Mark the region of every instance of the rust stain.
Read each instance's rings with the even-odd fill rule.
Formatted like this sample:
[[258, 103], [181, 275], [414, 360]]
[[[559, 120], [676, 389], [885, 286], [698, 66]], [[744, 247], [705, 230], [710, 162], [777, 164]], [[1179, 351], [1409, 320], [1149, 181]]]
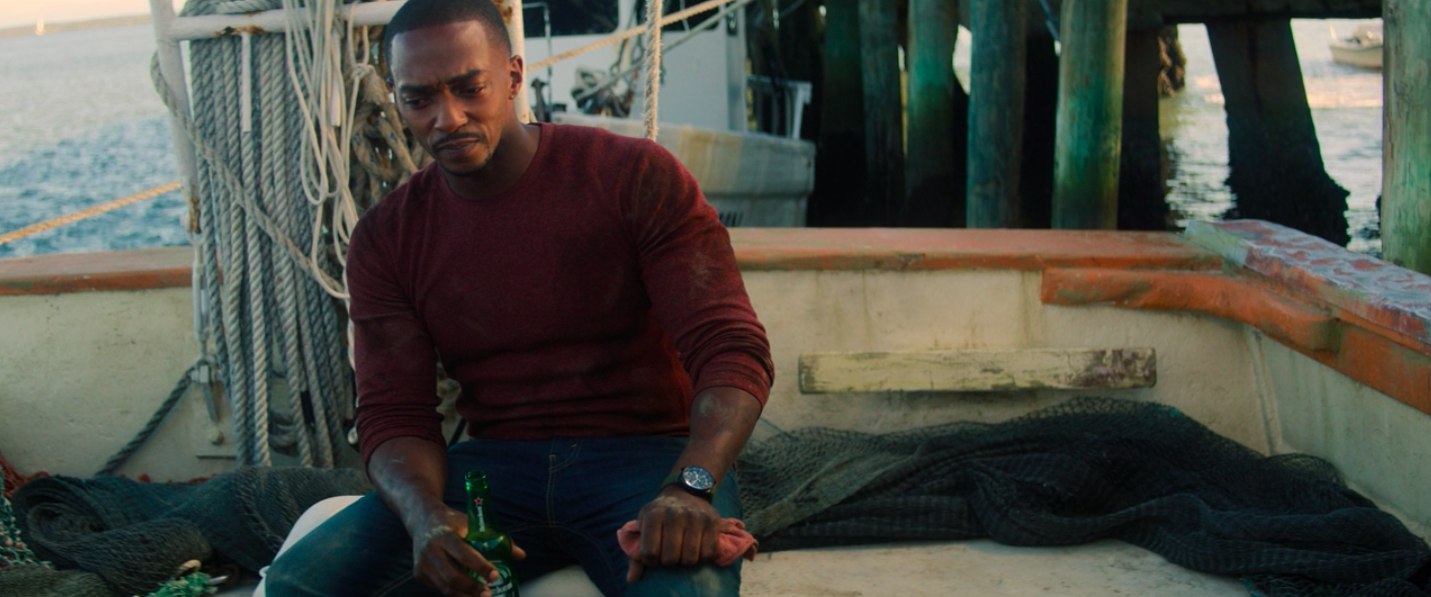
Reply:
[[255, 25], [228, 27], [214, 34], [214, 38], [220, 38], [230, 36], [246, 34], [255, 35], [264, 34], [268, 31], [262, 27]]

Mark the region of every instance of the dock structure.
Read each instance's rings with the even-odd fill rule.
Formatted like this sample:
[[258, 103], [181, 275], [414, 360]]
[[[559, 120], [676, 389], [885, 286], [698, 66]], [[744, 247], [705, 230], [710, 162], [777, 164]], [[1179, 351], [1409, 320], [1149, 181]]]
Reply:
[[960, 135], [956, 128], [956, 93], [962, 93], [950, 63], [955, 47], [959, 25], [958, 0], [909, 0], [907, 27], [907, 143], [905, 200], [900, 208], [900, 224], [919, 226], [963, 227], [965, 215], [964, 197], [956, 183], [962, 171], [959, 165], [967, 134]]
[[1062, 10], [1060, 72], [1052, 221], [1054, 229], [1115, 229], [1116, 223], [1123, 112], [1126, 26], [1128, 0], [1064, 0]]
[[900, 205], [904, 200], [904, 166], [903, 111], [901, 104], [899, 50], [896, 37], [897, 5], [887, 0], [858, 0], [860, 63], [864, 108], [866, 182], [865, 191], [869, 202], [883, 207], [882, 222], [893, 224], [899, 220]]
[[[821, 117], [818, 125], [822, 165], [809, 223], [818, 226], [930, 226], [1164, 229], [1169, 217], [1159, 124], [1160, 33], [1177, 24], [1202, 23], [1209, 27], [1227, 99], [1233, 191], [1239, 201], [1235, 217], [1258, 217], [1293, 226], [1342, 244], [1346, 243], [1345, 192], [1325, 173], [1288, 23], [1295, 18], [1374, 18], [1382, 15], [1382, 0], [1282, 0], [1274, 3], [1221, 0], [903, 0], [878, 7], [866, 0], [827, 0]], [[952, 102], [942, 86], [947, 65], [931, 58], [946, 51], [957, 23], [969, 27], [975, 37], [967, 107], [957, 89]], [[892, 103], [898, 84], [876, 65], [888, 63], [887, 43], [903, 46], [909, 59], [904, 151], [894, 141]], [[945, 114], [968, 127], [949, 143], [937, 140], [947, 130]], [[940, 189], [947, 180], [963, 180], [951, 193]], [[1428, 238], [1428, 233], [1407, 230], [1408, 238]]]
[[1383, 189], [1381, 216], [1383, 252], [1388, 260], [1407, 268], [1431, 274], [1431, 4], [1421, 0], [1386, 0], [1384, 24], [1385, 35]]
[[1227, 183], [1238, 200], [1231, 216], [1240, 219], [1262, 219], [1287, 225], [1345, 246], [1349, 239], [1345, 215], [1348, 193], [1326, 174], [1289, 19], [1276, 18], [1254, 21], [1211, 22], [1207, 27], [1225, 103], [1229, 140], [1230, 175]]
[[970, 28], [979, 32], [972, 56], [968, 135], [974, 142], [968, 143], [967, 226], [975, 228], [1012, 228], [1021, 225], [1020, 205], [1021, 159], [1024, 134], [1024, 107], [1026, 84], [1026, 40], [1027, 0], [972, 0]]

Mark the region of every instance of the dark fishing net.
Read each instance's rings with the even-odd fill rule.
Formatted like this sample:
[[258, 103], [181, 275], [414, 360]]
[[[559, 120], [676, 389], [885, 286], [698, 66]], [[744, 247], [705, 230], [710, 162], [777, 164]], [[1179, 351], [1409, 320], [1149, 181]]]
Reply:
[[[191, 485], [142, 483], [118, 477], [83, 478], [55, 477], [37, 479], [21, 487], [13, 497], [18, 528], [38, 557], [53, 563], [61, 571], [0, 570], [0, 594], [18, 597], [83, 597], [145, 595], [159, 588], [188, 560], [231, 563], [252, 572], [270, 563], [297, 518], [311, 505], [327, 497], [367, 493], [372, 488], [361, 471], [252, 467], [221, 475], [205, 482]], [[100, 579], [105, 592], [96, 592], [95, 579]]]
[[1114, 538], [1142, 547], [1188, 569], [1243, 578], [1252, 594], [1269, 596], [1426, 596], [1431, 574], [1431, 549], [1395, 518], [1347, 487], [1329, 463], [1307, 455], [1263, 456], [1213, 432], [1169, 406], [1107, 399], [1079, 399], [999, 424], [958, 423], [880, 435], [813, 427], [785, 433], [751, 445], [739, 460], [746, 523], [767, 550], [918, 540], [960, 540], [986, 537], [1013, 546], [1059, 546]]

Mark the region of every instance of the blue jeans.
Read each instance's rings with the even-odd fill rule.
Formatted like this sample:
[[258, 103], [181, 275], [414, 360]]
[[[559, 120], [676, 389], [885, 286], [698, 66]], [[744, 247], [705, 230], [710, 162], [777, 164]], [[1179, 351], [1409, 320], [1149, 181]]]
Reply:
[[[529, 556], [513, 566], [519, 582], [577, 563], [605, 596], [669, 596], [710, 597], [739, 595], [740, 561], [722, 569], [713, 565], [648, 569], [637, 583], [626, 583], [628, 560], [616, 542], [616, 531], [652, 499], [686, 444], [686, 437], [623, 437], [519, 442], [472, 440], [451, 446], [444, 500], [455, 509], [465, 508], [464, 474], [476, 468], [487, 472], [498, 523]], [[265, 587], [269, 597], [313, 596], [432, 596], [439, 595], [413, 579], [412, 540], [398, 517], [373, 492], [353, 503], [295, 544], [270, 566]], [[733, 470], [720, 485], [713, 503], [724, 518], [740, 518], [739, 492]]]

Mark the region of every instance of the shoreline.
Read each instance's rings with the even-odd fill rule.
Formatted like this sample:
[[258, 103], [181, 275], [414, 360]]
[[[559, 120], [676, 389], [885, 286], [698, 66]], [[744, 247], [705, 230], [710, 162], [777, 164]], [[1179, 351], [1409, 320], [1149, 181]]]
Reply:
[[[151, 19], [149, 15], [143, 14], [95, 19], [89, 20], [52, 23], [45, 23], [45, 34], [57, 32], [149, 23]], [[0, 28], [0, 38], [27, 36], [34, 36], [35, 27], [31, 25]]]

